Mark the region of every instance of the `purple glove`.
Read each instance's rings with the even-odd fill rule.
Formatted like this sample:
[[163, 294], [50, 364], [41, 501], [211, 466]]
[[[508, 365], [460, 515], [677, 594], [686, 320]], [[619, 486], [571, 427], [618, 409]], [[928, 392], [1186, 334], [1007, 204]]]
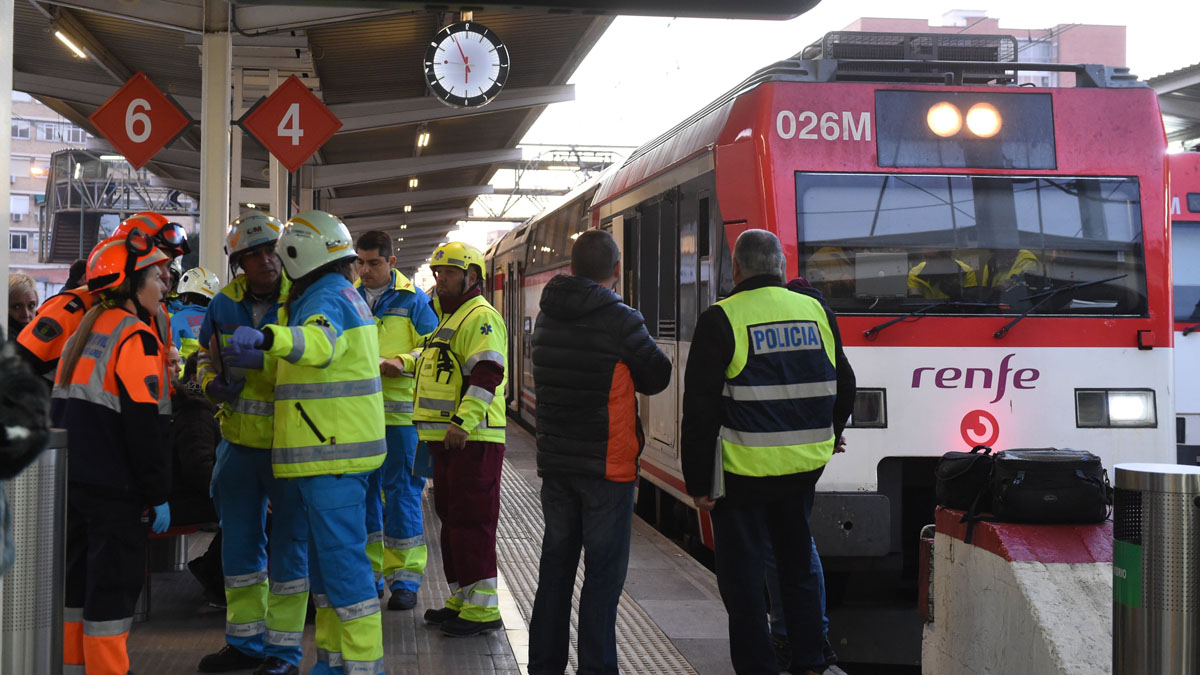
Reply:
[[261, 347], [265, 339], [263, 332], [248, 326], [239, 326], [232, 335], [228, 344], [235, 346], [242, 350], [249, 350]]
[[223, 364], [228, 367], [233, 367], [259, 370], [263, 369], [264, 353], [261, 349], [248, 349], [240, 347], [237, 343], [231, 341], [226, 347], [222, 355]]
[[245, 385], [245, 380], [240, 380], [232, 384], [227, 382], [223, 375], [219, 375], [210, 381], [205, 390], [208, 396], [216, 400], [231, 403], [235, 402]]

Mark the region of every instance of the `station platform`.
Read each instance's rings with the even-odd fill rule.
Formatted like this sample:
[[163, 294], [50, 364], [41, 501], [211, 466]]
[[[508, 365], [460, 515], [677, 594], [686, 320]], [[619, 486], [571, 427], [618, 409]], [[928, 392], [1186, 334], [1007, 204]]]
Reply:
[[[500, 600], [505, 630], [474, 638], [448, 638], [421, 620], [426, 608], [442, 607], [447, 590], [441, 568], [437, 520], [427, 491], [425, 520], [429, 554], [427, 574], [414, 611], [383, 611], [386, 669], [392, 675], [451, 673], [513, 675], [526, 672], [529, 618], [532, 610], [543, 526], [533, 437], [523, 429], [510, 424], [501, 490], [502, 502], [498, 541]], [[628, 575], [618, 614], [617, 635], [620, 669], [624, 673], [653, 673], [723, 675], [734, 673], [729, 660], [726, 617], [713, 574], [644, 522], [635, 517]], [[128, 642], [133, 673], [163, 675], [194, 673], [200, 658], [224, 645], [224, 610], [207, 605], [200, 586], [187, 571], [153, 574], [149, 620], [134, 625]], [[316, 651], [313, 626], [307, 625], [304, 636], [304, 673], [314, 664]], [[189, 536], [189, 560], [203, 553], [211, 535], [199, 534]], [[575, 670], [575, 650], [571, 648], [569, 673]], [[576, 587], [576, 600], [582, 581], [582, 563]]]

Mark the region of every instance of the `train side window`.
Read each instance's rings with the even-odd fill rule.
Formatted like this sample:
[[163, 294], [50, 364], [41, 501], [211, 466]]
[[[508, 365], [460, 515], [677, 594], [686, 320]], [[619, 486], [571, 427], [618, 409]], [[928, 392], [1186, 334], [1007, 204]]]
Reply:
[[707, 196], [699, 199], [698, 224], [697, 228], [698, 242], [698, 256], [703, 259], [710, 255], [710, 232], [709, 209], [709, 199]]
[[658, 241], [659, 249], [657, 258], [658, 270], [658, 338], [675, 338], [677, 334], [676, 324], [679, 280], [678, 261], [680, 244], [676, 208], [676, 200], [669, 197], [679, 194], [673, 191], [657, 205], [659, 216], [659, 234]]
[[640, 209], [639, 227], [637, 229], [638, 244], [637, 251], [637, 307], [644, 316], [646, 325], [651, 335], [655, 338], [659, 337], [659, 294], [658, 289], [660, 225], [659, 205], [655, 204]]

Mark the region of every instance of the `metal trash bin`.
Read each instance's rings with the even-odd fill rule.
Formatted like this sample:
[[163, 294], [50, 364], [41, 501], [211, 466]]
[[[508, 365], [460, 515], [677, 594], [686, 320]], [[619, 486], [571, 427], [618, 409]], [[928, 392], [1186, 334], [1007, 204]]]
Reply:
[[56, 429], [51, 432], [48, 449], [7, 485], [15, 555], [13, 566], [3, 578], [2, 605], [2, 627], [0, 631], [0, 675], [60, 674], [62, 670], [67, 460], [67, 432]]
[[1121, 464], [1116, 466], [1113, 522], [1114, 552], [1113, 675], [1175, 675], [1200, 672], [1200, 467], [1166, 464]]

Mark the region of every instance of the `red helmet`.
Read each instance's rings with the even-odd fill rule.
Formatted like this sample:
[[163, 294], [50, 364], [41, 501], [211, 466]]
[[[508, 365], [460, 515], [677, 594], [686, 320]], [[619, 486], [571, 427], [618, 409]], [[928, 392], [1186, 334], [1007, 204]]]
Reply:
[[159, 213], [147, 211], [138, 213], [124, 220], [114, 232], [114, 237], [126, 235], [134, 229], [140, 230], [152, 238], [156, 246], [161, 248], [172, 257], [184, 256], [191, 251], [187, 238], [186, 232], [181, 224], [170, 221]]
[[170, 257], [158, 247], [157, 243], [139, 229], [135, 229], [127, 234], [115, 235], [103, 241], [94, 248], [89, 257], [87, 265], [88, 289], [93, 292], [118, 287], [134, 272], [153, 265], [169, 261]]

